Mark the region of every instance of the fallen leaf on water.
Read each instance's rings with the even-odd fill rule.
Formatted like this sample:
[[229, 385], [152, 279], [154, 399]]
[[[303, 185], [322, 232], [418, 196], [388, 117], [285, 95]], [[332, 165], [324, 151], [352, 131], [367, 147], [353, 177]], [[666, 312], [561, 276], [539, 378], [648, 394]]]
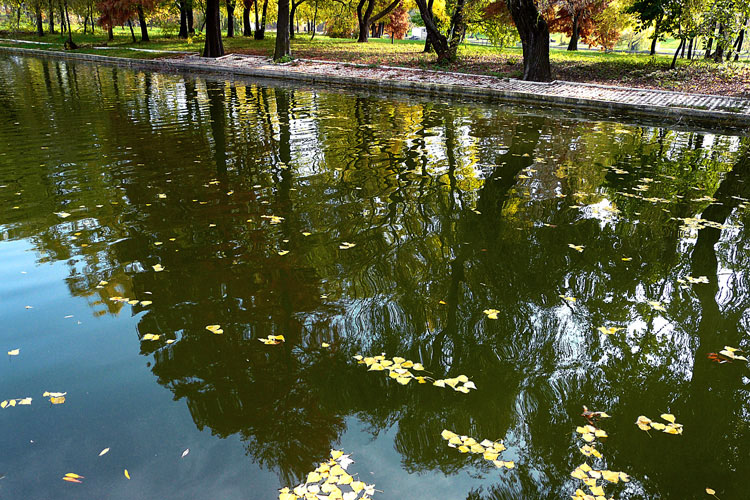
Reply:
[[259, 338], [258, 340], [263, 343], [267, 345], [276, 345], [285, 342], [285, 337], [282, 335], [270, 335], [266, 338]]
[[357, 245], [354, 243], [347, 242], [343, 242], [339, 245], [339, 249], [341, 249], [343, 250], [352, 248]]
[[647, 301], [647, 302], [654, 310], [658, 311], [665, 312], [666, 310], [660, 302], [656, 301]]
[[585, 247], [586, 246], [582, 245], [568, 244], [569, 247], [579, 252], [583, 252]]
[[127, 469], [125, 469], [124, 472], [125, 477], [129, 480], [131, 479], [130, 475]]
[[20, 349], [16, 349], [8, 351], [8, 355], [12, 356], [16, 356], [19, 355]]
[[160, 264], [155, 264], [157, 265], [153, 265], [152, 267], [155, 272], [160, 272], [164, 270], [163, 266]]
[[181, 455], [181, 458], [185, 458], [189, 453], [189, 448], [187, 449], [185, 449]]
[[104, 448], [99, 454], [100, 457], [106, 454], [110, 451], [110, 448]]
[[289, 253], [289, 251], [287, 250], [280, 250], [282, 251], [278, 251], [278, 255], [283, 256]]
[[748, 360], [745, 356], [734, 354], [737, 352], [743, 352], [739, 349], [728, 346], [724, 346], [724, 349], [719, 352], [719, 354], [728, 358], [735, 360], [748, 361]]
[[223, 330], [220, 325], [216, 324], [217, 325], [208, 325], [204, 328], [209, 331], [215, 334], [223, 334]]
[[49, 402], [55, 405], [59, 404], [63, 404], [65, 402], [65, 398], [64, 396], [61, 396], [57, 397], [51, 397]]
[[559, 297], [569, 302], [574, 303], [578, 300], [574, 297], [560, 294]]
[[501, 311], [494, 309], [486, 309], [482, 312], [486, 315], [487, 315], [488, 319], [492, 319], [494, 320], [498, 319], [498, 313]]
[[147, 340], [154, 341], [159, 340], [160, 336], [161, 335], [157, 335], [149, 333], [147, 334], [145, 334], [142, 338], [142, 340]]
[[612, 335], [618, 331], [623, 329], [622, 328], [614, 327], [610, 327], [608, 328], [603, 326], [599, 326], [597, 330], [604, 334], [608, 335]]
[[73, 477], [65, 476], [61, 479], [68, 482], [78, 483], [82, 483], [83, 482]]

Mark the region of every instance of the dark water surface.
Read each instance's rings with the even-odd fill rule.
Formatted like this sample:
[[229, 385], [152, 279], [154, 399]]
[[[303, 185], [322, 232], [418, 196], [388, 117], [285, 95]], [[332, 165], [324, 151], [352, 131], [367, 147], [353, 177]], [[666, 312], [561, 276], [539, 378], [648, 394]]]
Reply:
[[[570, 475], [579, 464], [630, 474], [629, 483], [598, 481], [609, 499], [705, 499], [708, 486], [723, 500], [750, 498], [750, 370], [744, 361], [720, 364], [707, 357], [728, 346], [750, 350], [749, 229], [750, 139], [602, 121], [539, 110], [305, 89], [157, 74], [63, 62], [1, 56], [0, 63], [0, 351], [21, 350], [0, 363], [0, 399], [32, 397], [32, 404], [0, 409], [0, 499], [274, 499], [280, 487], [297, 485], [334, 448], [353, 454], [349, 471], [378, 489], [375, 499], [568, 499], [582, 483]], [[422, 363], [433, 379], [466, 375], [479, 388], [466, 394], [413, 381], [406, 386], [356, 363], [352, 356], [382, 353]], [[510, 470], [447, 446], [442, 430], [506, 443], [500, 459], [516, 463]], [[604, 458], [584, 457], [582, 406], [611, 415], [593, 423], [609, 435], [592, 443]], [[639, 414], [657, 420], [669, 412], [684, 426], [682, 436], [637, 429]], [[65, 404], [51, 405], [43, 392], [67, 392]], [[287, 342], [267, 346], [256, 339], [283, 334]], [[69, 471], [85, 476], [81, 485], [60, 480]], [[224, 334], [211, 334], [206, 325], [220, 325]], [[609, 336], [598, 327], [620, 329]], [[482, 311], [497, 309], [494, 321]]]

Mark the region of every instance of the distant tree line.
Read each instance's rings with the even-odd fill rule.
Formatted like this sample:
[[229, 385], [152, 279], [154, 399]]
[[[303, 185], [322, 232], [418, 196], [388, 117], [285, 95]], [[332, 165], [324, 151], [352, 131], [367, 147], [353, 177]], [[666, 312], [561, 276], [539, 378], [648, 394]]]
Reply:
[[107, 30], [112, 40], [114, 27], [127, 26], [135, 43], [137, 25], [142, 42], [149, 41], [148, 24], [173, 25], [178, 37], [187, 39], [199, 32], [204, 36], [204, 57], [218, 57], [224, 55], [223, 38], [239, 34], [259, 40], [265, 39], [266, 26], [276, 24], [274, 60], [281, 61], [291, 58], [290, 42], [298, 31], [307, 31], [313, 37], [321, 25], [331, 37], [355, 37], [359, 43], [367, 43], [370, 37], [386, 34], [402, 39], [412, 23], [424, 26], [426, 33], [424, 51], [436, 53], [438, 65], [453, 62], [468, 33], [481, 33], [498, 46], [521, 43], [523, 54], [523, 79], [548, 82], [552, 77], [549, 56], [551, 32], [569, 36], [568, 50], [577, 50], [579, 41], [611, 51], [626, 29], [650, 37], [652, 56], [656, 51], [657, 42], [669, 37], [680, 41], [671, 63], [674, 68], [678, 57], [693, 59], [700, 57], [718, 62], [737, 60], [744, 43], [750, 15], [750, 1], [742, 0], [222, 0], [0, 0], [0, 12], [19, 29], [23, 20], [32, 22], [38, 34], [61, 32], [68, 35], [68, 46], [75, 49], [71, 19], [86, 32], [98, 28]]

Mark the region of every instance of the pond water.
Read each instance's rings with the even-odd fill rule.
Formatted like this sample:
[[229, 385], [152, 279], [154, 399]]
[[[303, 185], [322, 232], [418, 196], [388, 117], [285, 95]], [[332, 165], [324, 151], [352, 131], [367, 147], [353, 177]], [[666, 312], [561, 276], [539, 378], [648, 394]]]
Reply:
[[[2, 55], [0, 67], [0, 349], [13, 352], [0, 365], [1, 410], [0, 499], [273, 499], [284, 486], [295, 487], [336, 449], [352, 455], [348, 473], [376, 488], [375, 499], [563, 499], [590, 488], [571, 475], [581, 465], [628, 474], [629, 482], [593, 478], [609, 499], [707, 499], [706, 487], [723, 500], [749, 498], [750, 371], [738, 352], [718, 353], [727, 346], [750, 351], [749, 232], [750, 140], [744, 137], [605, 121], [548, 110], [356, 93], [136, 71]], [[499, 467], [480, 453], [462, 453], [440, 435], [444, 431], [504, 443]], [[383, 354], [424, 365], [377, 371], [353, 358]], [[477, 387], [460, 392], [450, 387], [461, 374]], [[651, 418], [655, 426], [644, 432], [636, 425], [639, 415]], [[45, 392], [66, 392], [63, 404], [53, 404]], [[285, 337], [274, 346], [258, 341], [271, 335]], [[610, 417], [582, 417], [583, 406]], [[62, 481], [66, 472], [81, 475], [80, 483]]]

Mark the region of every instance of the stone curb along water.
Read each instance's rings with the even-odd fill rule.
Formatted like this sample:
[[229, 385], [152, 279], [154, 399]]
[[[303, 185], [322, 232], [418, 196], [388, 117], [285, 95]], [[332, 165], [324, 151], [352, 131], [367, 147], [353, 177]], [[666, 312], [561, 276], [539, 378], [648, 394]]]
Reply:
[[[655, 118], [667, 123], [703, 127], [718, 131], [732, 130], [750, 136], [750, 100], [737, 99], [749, 103], [745, 112], [738, 112], [655, 104], [623, 102], [612, 100], [538, 94], [528, 91], [489, 88], [476, 86], [340, 75], [330, 75], [279, 68], [266, 68], [241, 67], [203, 62], [197, 57], [180, 60], [122, 58], [92, 54], [0, 46], [0, 53], [4, 53], [92, 62], [146, 69], [163, 72], [180, 72], [234, 75], [276, 80], [289, 80], [317, 84], [323, 84], [346, 88], [358, 87], [386, 91], [407, 92], [413, 94], [448, 96], [498, 102], [518, 103], [613, 113], [622, 116]], [[666, 96], [682, 95], [675, 92], [606, 86], [593, 84], [573, 84], [587, 87], [662, 94]], [[552, 82], [548, 83], [534, 83], [541, 88], [558, 83], [572, 84], [571, 82]], [[720, 96], [700, 96], [706, 99], [725, 99]], [[518, 82], [527, 85], [533, 82]], [[348, 63], [338, 63], [344, 67]]]

